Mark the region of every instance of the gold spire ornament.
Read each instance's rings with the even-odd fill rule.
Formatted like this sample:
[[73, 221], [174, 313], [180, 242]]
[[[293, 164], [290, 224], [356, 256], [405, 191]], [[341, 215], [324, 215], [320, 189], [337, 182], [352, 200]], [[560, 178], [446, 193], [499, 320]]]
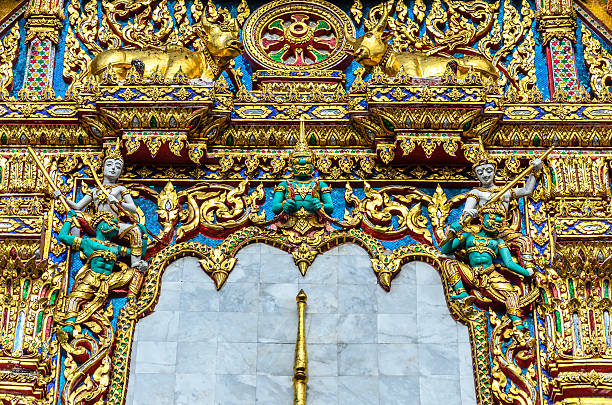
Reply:
[[292, 153], [292, 158], [305, 157], [309, 164], [310, 163], [313, 155], [311, 151], [306, 138], [305, 121], [304, 116], [300, 116], [300, 130], [297, 144], [296, 144]]
[[294, 397], [294, 405], [306, 405], [306, 394], [308, 378], [307, 373], [307, 355], [305, 329], [305, 312], [307, 297], [302, 288], [296, 297], [296, 299], [298, 310], [298, 326], [295, 351], [294, 364], [294, 375], [293, 379]]

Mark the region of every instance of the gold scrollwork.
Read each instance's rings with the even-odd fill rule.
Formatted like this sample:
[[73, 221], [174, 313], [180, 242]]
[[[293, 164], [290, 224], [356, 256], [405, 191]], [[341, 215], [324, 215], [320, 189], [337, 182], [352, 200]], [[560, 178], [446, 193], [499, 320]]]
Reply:
[[18, 25], [15, 25], [8, 34], [3, 39], [0, 44], [0, 99], [7, 99], [9, 96], [9, 92], [12, 88], [13, 84], [13, 68], [16, 60], [19, 47], [20, 34]]
[[203, 229], [211, 233], [226, 234], [250, 221], [256, 223], [266, 218], [260, 215], [258, 203], [266, 196], [261, 183], [252, 194], [248, 194], [247, 181], [243, 181], [236, 187], [221, 185], [203, 185], [177, 192], [177, 197], [179, 201], [185, 200], [186, 208], [180, 214], [181, 226], [177, 231], [177, 239], [182, 240], [192, 233]]
[[358, 224], [377, 235], [396, 238], [409, 233], [418, 239], [431, 243], [433, 242], [431, 234], [427, 228], [428, 220], [422, 213], [422, 203], [432, 203], [432, 198], [419, 190], [411, 187], [384, 187], [378, 190], [374, 189], [366, 182], [364, 186], [365, 198], [360, 200], [355, 196], [349, 184], [346, 185], [345, 200], [354, 207], [351, 213], [345, 212], [344, 220], [350, 224]]
[[[491, 357], [491, 387], [493, 395], [500, 404], [518, 404], [531, 405], [535, 404], [538, 396], [536, 379], [536, 368], [533, 361], [536, 354], [535, 346], [536, 340], [530, 336], [528, 331], [524, 332], [508, 332], [511, 325], [510, 319], [504, 315], [501, 319], [493, 312], [489, 316], [492, 327], [491, 336], [491, 346], [492, 350]], [[517, 364], [528, 364], [524, 369]]]
[[602, 101], [612, 101], [612, 93], [609, 88], [612, 86], [612, 56], [606, 50], [602, 48], [601, 43], [593, 36], [588, 28], [583, 28], [582, 33], [582, 41], [584, 48], [584, 58], [589, 69], [591, 86], [598, 99]]

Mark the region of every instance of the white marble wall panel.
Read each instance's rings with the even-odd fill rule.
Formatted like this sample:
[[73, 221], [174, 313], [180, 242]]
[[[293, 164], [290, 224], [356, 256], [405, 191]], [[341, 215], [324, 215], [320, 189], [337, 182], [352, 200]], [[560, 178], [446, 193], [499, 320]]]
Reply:
[[308, 405], [431, 405], [475, 405], [475, 398], [468, 330], [452, 319], [446, 306], [439, 277], [432, 267], [421, 262], [406, 265], [392, 283], [391, 292], [387, 293], [377, 285], [368, 255], [360, 248], [349, 243], [317, 257], [305, 277], [301, 276], [290, 255], [265, 245], [251, 245], [239, 252], [237, 264], [221, 291], [216, 291], [212, 282], [193, 258], [180, 259], [169, 266], [163, 275], [161, 295], [154, 313], [139, 321], [135, 335], [128, 392], [128, 405], [247, 405], [251, 404], [286, 405], [292, 403], [292, 369], [297, 325], [296, 294], [303, 288], [308, 296], [306, 324], [309, 367]]

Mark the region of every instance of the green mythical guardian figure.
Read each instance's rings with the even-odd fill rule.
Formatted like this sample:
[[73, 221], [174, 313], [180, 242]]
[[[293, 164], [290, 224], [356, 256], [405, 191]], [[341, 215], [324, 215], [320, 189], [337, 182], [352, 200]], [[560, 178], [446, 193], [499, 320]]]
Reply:
[[[453, 300], [469, 298], [464, 282], [468, 284], [470, 288], [476, 288], [490, 298], [496, 301], [504, 303], [508, 315], [517, 329], [524, 329], [521, 319], [520, 300], [522, 293], [521, 287], [512, 283], [506, 274], [530, 278], [534, 272], [530, 269], [526, 269], [514, 261], [507, 244], [500, 236], [500, 232], [504, 229], [504, 219], [505, 209], [501, 203], [491, 203], [481, 211], [481, 225], [471, 226], [462, 225], [459, 221], [449, 225], [454, 232], [454, 237], [441, 246], [441, 253], [450, 254], [464, 249], [467, 254], [469, 266], [457, 260], [447, 260], [444, 264], [444, 270], [456, 294], [450, 297]], [[501, 264], [496, 261], [497, 257], [501, 259]]]
[[[132, 254], [131, 248], [120, 245], [111, 241], [119, 234], [120, 226], [117, 218], [109, 212], [100, 211], [93, 216], [89, 225], [93, 228], [96, 236], [76, 236], [71, 234], [73, 219], [77, 214], [74, 210], [70, 210], [58, 236], [59, 240], [76, 251], [80, 251], [86, 258], [85, 264], [77, 273], [71, 290], [67, 298], [67, 306], [66, 313], [59, 316], [58, 322], [64, 324], [62, 331], [72, 334], [75, 325], [82, 324], [105, 304], [111, 291], [128, 285], [128, 299], [134, 298], [139, 290], [147, 264], [144, 260], [140, 260], [136, 267], [130, 267], [126, 264], [117, 260], [121, 257], [129, 258]], [[146, 251], [147, 245], [146, 239], [143, 239], [141, 248], [143, 256]]]
[[331, 188], [324, 182], [317, 179], [314, 175], [313, 157], [306, 141], [303, 116], [300, 122], [300, 135], [298, 143], [291, 155], [293, 179], [285, 181], [275, 187], [272, 209], [274, 213], [284, 217], [277, 226], [284, 229], [290, 228], [303, 235], [313, 228], [323, 228], [327, 223], [324, 213], [330, 216], [333, 212], [334, 206], [331, 196]]
[[[118, 218], [119, 230], [118, 238], [124, 243], [129, 244], [131, 255], [131, 267], [140, 267], [144, 258], [144, 253], [141, 249], [144, 239], [148, 238], [145, 228], [138, 223], [139, 214], [138, 209], [131, 196], [129, 189], [117, 182], [122, 173], [124, 164], [124, 160], [121, 154], [118, 143], [114, 148], [107, 149], [103, 163], [103, 178], [100, 184], [95, 172], [91, 172], [98, 183], [97, 187], [85, 191], [85, 194], [77, 203], [64, 198], [65, 203], [72, 209], [77, 211], [77, 221], [84, 224], [90, 222], [91, 214], [82, 210], [89, 208], [91, 213], [107, 212]], [[72, 228], [72, 235], [80, 236], [80, 228]], [[62, 196], [61, 191], [57, 190], [53, 194], [56, 199]]]
[[[525, 329], [521, 319], [521, 308], [528, 304], [536, 296], [530, 293], [527, 297], [527, 287], [523, 280], [535, 275], [538, 282], [541, 275], [534, 272], [533, 257], [533, 245], [529, 237], [512, 230], [508, 222], [508, 213], [511, 200], [531, 195], [535, 187], [536, 179], [532, 172], [540, 172], [545, 158], [552, 151], [552, 147], [539, 159], [534, 159], [529, 167], [512, 181], [500, 188], [494, 185], [495, 161], [488, 156], [481, 144], [479, 156], [473, 168], [482, 186], [470, 192], [460, 220], [451, 224], [447, 238], [441, 244], [441, 253], [446, 254], [456, 253], [459, 260], [449, 259], [443, 261], [443, 270], [455, 293], [450, 300], [462, 300], [469, 297], [466, 287], [473, 290], [478, 299], [484, 302], [496, 302], [504, 304], [507, 312], [517, 330]], [[512, 189], [524, 176], [528, 176], [525, 187]], [[519, 258], [518, 263], [512, 258], [511, 248], [518, 252]], [[471, 218], [479, 219], [480, 224], [470, 225]]]

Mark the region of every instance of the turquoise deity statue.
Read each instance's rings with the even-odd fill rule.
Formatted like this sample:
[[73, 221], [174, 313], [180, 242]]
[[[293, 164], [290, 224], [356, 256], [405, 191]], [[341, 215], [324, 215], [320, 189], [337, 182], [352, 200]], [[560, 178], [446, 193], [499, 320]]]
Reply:
[[[495, 184], [497, 164], [496, 160], [490, 157], [484, 149], [481, 141], [479, 145], [480, 148], [477, 159], [472, 168], [474, 174], [480, 182], [480, 186], [473, 189], [468, 193], [461, 219], [477, 219], [479, 215], [479, 210], [488, 204], [496, 193], [500, 192], [504, 187]], [[504, 211], [503, 221], [508, 221], [512, 214], [510, 207], [512, 201], [531, 196], [535, 190], [537, 175], [541, 172], [544, 157], [532, 159], [530, 166], [531, 170], [526, 179], [524, 187], [508, 188], [500, 198], [499, 206]], [[500, 231], [500, 237], [510, 245], [518, 254], [519, 263], [533, 273], [534, 266], [534, 250], [532, 242], [527, 236], [505, 225]], [[520, 175], [517, 179], [524, 177]]]
[[[495, 177], [496, 161], [487, 154], [481, 142], [480, 149], [473, 167], [474, 173], [482, 185], [470, 191], [459, 222], [451, 223], [446, 240], [441, 242], [441, 253], [446, 254], [455, 254], [457, 260], [449, 258], [443, 261], [442, 270], [454, 291], [451, 300], [464, 300], [471, 296], [468, 291], [483, 303], [499, 303], [505, 306], [506, 312], [517, 330], [525, 329], [521, 320], [522, 308], [537, 298], [537, 289], [528, 290], [528, 284], [523, 281], [534, 277], [538, 284], [541, 280], [541, 274], [534, 271], [533, 243], [529, 237], [520, 233], [515, 224], [511, 226], [508, 221], [511, 201], [531, 195], [536, 187], [536, 175], [541, 171], [544, 159], [553, 151], [552, 147], [539, 158], [533, 159], [529, 167], [504, 186], [496, 186], [494, 181]], [[513, 188], [526, 176], [525, 187]], [[472, 219], [478, 220], [477, 224], [471, 224]]]
[[275, 214], [285, 214], [290, 216], [296, 214], [320, 214], [322, 210], [326, 215], [331, 215], [334, 209], [334, 205], [331, 196], [331, 188], [324, 182], [317, 179], [314, 175], [314, 169], [312, 152], [309, 149], [305, 138], [304, 123], [302, 118], [299, 141], [291, 155], [293, 179], [285, 181], [276, 186], [273, 201], [272, 209]]
[[505, 208], [502, 202], [493, 202], [483, 208], [480, 214], [481, 224], [468, 226], [459, 222], [453, 222], [450, 226], [455, 235], [441, 246], [441, 252], [446, 255], [460, 251], [465, 251], [469, 265], [458, 260], [446, 260], [443, 265], [443, 270], [455, 294], [449, 298], [453, 300], [461, 300], [469, 297], [466, 286], [477, 289], [490, 298], [505, 305], [506, 312], [517, 329], [521, 330], [525, 327], [521, 320], [520, 298], [523, 294], [521, 283], [513, 284], [509, 278], [530, 278], [533, 274], [533, 270], [524, 268], [514, 261], [507, 243], [501, 236], [505, 226]]
[[[128, 298], [135, 297], [140, 287], [147, 265], [146, 261], [139, 261], [134, 268], [118, 260], [122, 257], [130, 258], [132, 254], [131, 248], [114, 243], [112, 240], [118, 236], [120, 228], [118, 218], [107, 211], [100, 211], [93, 216], [89, 225], [95, 231], [95, 236], [76, 236], [71, 234], [72, 220], [77, 214], [74, 210], [70, 210], [58, 236], [59, 240], [73, 249], [82, 253], [85, 258], [85, 264], [77, 273], [71, 290], [67, 298], [67, 309], [65, 313], [55, 317], [59, 324], [63, 324], [62, 331], [72, 334], [74, 326], [84, 322], [105, 304], [111, 291], [128, 286]], [[147, 241], [143, 239], [139, 250], [146, 253]]]

